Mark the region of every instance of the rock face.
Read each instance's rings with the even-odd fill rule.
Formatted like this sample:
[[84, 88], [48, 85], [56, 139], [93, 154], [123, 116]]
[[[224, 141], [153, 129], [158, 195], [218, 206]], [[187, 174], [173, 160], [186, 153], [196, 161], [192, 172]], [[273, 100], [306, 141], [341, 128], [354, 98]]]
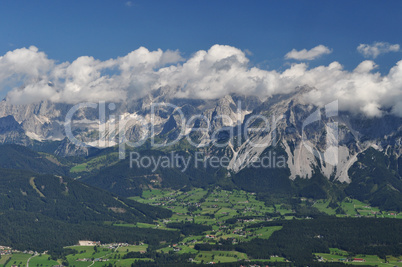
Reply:
[[41, 141], [46, 140], [55, 141], [64, 139], [64, 128], [63, 123], [66, 112], [70, 109], [70, 105], [53, 103], [47, 101], [26, 105], [13, 105], [4, 100], [0, 104], [0, 117], [12, 116], [21, 126], [26, 135], [31, 139]]
[[[285, 152], [291, 180], [297, 177], [308, 178], [317, 170], [329, 178], [345, 182], [351, 182], [347, 172], [357, 159], [358, 155], [371, 147], [397, 157], [401, 156], [402, 118], [388, 115], [381, 118], [370, 118], [337, 111], [337, 103], [330, 103], [322, 109], [303, 101], [305, 94], [314, 89], [309, 87], [300, 87], [296, 94], [278, 95], [262, 102], [259, 98], [237, 95], [228, 95], [218, 100], [182, 99], [171, 98], [174, 88], [162, 88], [142, 98], [121, 103], [94, 103], [84, 108], [76, 108], [75, 112], [71, 112], [76, 106], [69, 104], [45, 102], [19, 106], [10, 104], [7, 100], [0, 101], [0, 142], [22, 144], [28, 146], [34, 142], [59, 142], [58, 148], [51, 152], [64, 156], [88, 154], [91, 147], [101, 148], [115, 146], [126, 141], [141, 144], [150, 137], [158, 137], [159, 144], [167, 143], [173, 140], [185, 138], [192, 141], [198, 148], [211, 153], [228, 155], [232, 159], [228, 167], [229, 171], [237, 172], [250, 165], [255, 157], [261, 156], [267, 148], [278, 147]], [[71, 132], [65, 127], [69, 114], [72, 122]], [[88, 146], [81, 146], [76, 142], [85, 142]]]
[[25, 132], [21, 126], [15, 119], [12, 115], [7, 115], [9, 116], [1, 117], [0, 120], [0, 142], [4, 144], [5, 143], [13, 143], [23, 145], [27, 145], [30, 143], [30, 139], [25, 135]]

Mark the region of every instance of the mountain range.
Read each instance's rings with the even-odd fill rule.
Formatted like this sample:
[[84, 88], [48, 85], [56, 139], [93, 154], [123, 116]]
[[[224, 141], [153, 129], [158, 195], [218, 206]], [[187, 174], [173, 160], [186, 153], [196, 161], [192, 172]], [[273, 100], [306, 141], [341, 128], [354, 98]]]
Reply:
[[[258, 198], [268, 204], [293, 201], [294, 197], [301, 197], [330, 200], [333, 205], [347, 197], [367, 202], [384, 210], [402, 211], [402, 162], [401, 157], [402, 119], [392, 115], [371, 118], [338, 110], [336, 102], [323, 107], [304, 103], [305, 94], [316, 89], [305, 86], [298, 88], [297, 93], [278, 95], [263, 101], [256, 96], [228, 95], [220, 99], [211, 100], [170, 98], [175, 88], [162, 88], [142, 98], [119, 103], [94, 103], [81, 109], [72, 104], [45, 102], [14, 106], [6, 99], [0, 103], [0, 163], [1, 202], [0, 209], [3, 229], [15, 229], [1, 234], [0, 243], [21, 248], [34, 247], [44, 249], [75, 243], [79, 239], [125, 240], [130, 241], [146, 238], [148, 243], [158, 244], [161, 240], [178, 240], [177, 232], [148, 229], [144, 232], [135, 228], [130, 233], [108, 226], [117, 222], [136, 223], [171, 217], [172, 212], [166, 209], [138, 203], [126, 197], [141, 196], [143, 190], [157, 188], [171, 188], [185, 191], [195, 187], [209, 188], [218, 186], [227, 189], [241, 189], [256, 193]], [[143, 158], [176, 160], [176, 165], [153, 165], [141, 166], [133, 162], [132, 153]], [[31, 236], [32, 228], [42, 232], [46, 240], [31, 238], [28, 243], [17, 236]], [[76, 140], [67, 137], [66, 131], [70, 115], [71, 133]], [[59, 231], [58, 238], [48, 239]], [[89, 146], [81, 146], [77, 142], [85, 142]], [[224, 164], [215, 160], [225, 158]]]
[[[142, 136], [162, 138], [163, 142], [175, 139], [181, 134], [181, 139], [188, 135], [197, 139], [197, 148], [204, 144], [210, 152], [217, 148], [213, 145], [225, 132], [222, 128], [233, 131], [233, 138], [222, 148], [233, 155], [228, 169], [237, 172], [249, 165], [247, 154], [260, 155], [267, 147], [279, 145], [285, 150], [288, 157], [287, 165], [291, 172], [291, 180], [297, 176], [309, 178], [316, 166], [328, 178], [334, 176], [336, 180], [350, 182], [348, 171], [356, 160], [358, 155], [371, 147], [390, 155], [401, 157], [401, 140], [402, 118], [390, 115], [374, 118], [367, 118], [362, 115], [339, 112], [336, 117], [328, 118], [320, 117], [308, 125], [303, 125], [308, 117], [318, 110], [316, 106], [303, 103], [303, 95], [315, 89], [306, 86], [300, 88], [297, 93], [272, 97], [263, 102], [259, 98], [235, 95], [228, 95], [221, 99], [213, 100], [181, 99], [171, 98], [172, 88], [162, 88], [149, 94], [143, 98], [122, 103], [112, 103], [114, 110], [105, 107], [105, 121], [99, 124], [99, 115], [100, 105], [79, 109], [72, 115], [73, 135], [78, 139], [94, 147], [112, 147], [126, 140], [133, 142], [138, 141]], [[67, 115], [73, 104], [53, 103], [47, 101], [25, 105], [12, 105], [5, 99], [0, 104], [0, 143], [11, 143], [34, 147], [37, 150], [45, 149], [53, 154], [63, 156], [89, 155], [89, 147], [77, 147], [66, 138], [65, 128]], [[323, 155], [313, 155], [312, 150], [321, 153], [325, 150], [325, 139], [329, 137], [327, 124], [333, 122], [338, 123], [338, 158], [336, 168], [325, 165]], [[244, 128], [265, 122], [259, 117], [268, 120], [268, 129], [258, 132], [249, 133], [247, 137], [244, 136]], [[98, 141], [100, 124], [106, 129]], [[308, 147], [304, 145], [303, 134], [307, 136]], [[202, 130], [198, 135], [192, 130]], [[186, 122], [185, 127], [180, 127], [182, 122]], [[208, 131], [204, 130], [208, 123]], [[234, 141], [238, 136], [242, 139]]]

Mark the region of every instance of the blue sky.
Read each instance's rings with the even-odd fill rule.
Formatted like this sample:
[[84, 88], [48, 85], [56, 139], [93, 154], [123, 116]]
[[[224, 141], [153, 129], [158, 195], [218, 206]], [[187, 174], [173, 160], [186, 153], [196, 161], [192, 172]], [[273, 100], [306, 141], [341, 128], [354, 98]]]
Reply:
[[[291, 50], [310, 49], [320, 44], [329, 47], [333, 52], [309, 63], [312, 67], [337, 60], [348, 69], [352, 69], [364, 59], [355, 48], [362, 43], [370, 44], [377, 41], [393, 44], [402, 44], [402, 14], [402, 1], [233, 1], [141, 1], [137, 0], [127, 1], [104, 0], [90, 1], [12, 1], [6, 0], [0, 2], [0, 56], [13, 49], [34, 45], [47, 54], [49, 58], [62, 62], [75, 60], [79, 56], [88, 55], [103, 60], [125, 55], [141, 46], [154, 50], [158, 48], [175, 50], [179, 49], [186, 59], [200, 49], [206, 50], [215, 44], [231, 45], [242, 50], [247, 49], [253, 53], [249, 58], [254, 65], [264, 68], [282, 70], [288, 62], [283, 56]], [[381, 71], [386, 71], [401, 58], [402, 52], [380, 55], [375, 60]]]

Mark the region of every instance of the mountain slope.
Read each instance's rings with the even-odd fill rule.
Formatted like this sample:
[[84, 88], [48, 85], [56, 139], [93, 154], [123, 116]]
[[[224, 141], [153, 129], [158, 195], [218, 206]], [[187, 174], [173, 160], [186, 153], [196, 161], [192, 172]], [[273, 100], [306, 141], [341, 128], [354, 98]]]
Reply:
[[54, 219], [60, 220], [73, 223], [88, 222], [116, 221], [139, 222], [137, 221], [149, 222], [156, 218], [170, 216], [170, 212], [160, 208], [156, 208], [129, 200], [120, 199], [104, 191], [84, 184], [66, 177], [51, 175], [41, 175], [30, 172], [19, 170], [14, 170], [0, 169], [0, 211], [4, 211], [11, 210], [38, 213]]
[[131, 228], [128, 232], [127, 228], [111, 226], [100, 224], [86, 223], [74, 224], [59, 220], [37, 213], [21, 211], [5, 211], [0, 213], [0, 243], [6, 246], [10, 246], [21, 251], [30, 250], [41, 252], [48, 250], [52, 251], [57, 250], [62, 250], [63, 247], [78, 244], [78, 240], [95, 240], [104, 243], [114, 243], [121, 242], [134, 243], [140, 241], [146, 242], [147, 244], [156, 245], [161, 241], [168, 241], [177, 242], [179, 235], [177, 231], [168, 231], [144, 228]]
[[[352, 183], [344, 190], [347, 194], [362, 201], [368, 201], [373, 205], [388, 210], [402, 210], [402, 178], [398, 172], [399, 166], [397, 161], [394, 157], [390, 157], [372, 148], [370, 148], [359, 156], [358, 160], [349, 171], [353, 178]], [[393, 165], [392, 159], [395, 161]]]
[[[117, 144], [129, 140], [135, 143], [145, 134], [147, 139], [142, 146], [134, 150], [144, 152], [144, 156], [166, 156], [172, 151], [192, 156], [201, 151], [207, 159], [213, 156], [229, 158], [229, 165], [211, 170], [191, 167], [188, 171], [182, 172], [177, 168], [149, 170], [137, 169], [130, 169], [128, 160], [115, 163], [108, 160], [102, 167], [102, 160], [97, 161], [95, 168], [90, 167], [87, 173], [73, 174], [91, 184], [124, 196], [139, 194], [143, 187], [149, 188], [158, 184], [165, 187], [202, 186], [216, 183], [239, 187], [250, 190], [271, 191], [277, 186], [278, 191], [309, 195], [309, 188], [313, 189], [315, 196], [329, 195], [330, 185], [320, 186], [316, 182], [297, 183], [296, 190], [287, 179], [296, 180], [323, 176], [330, 182], [353, 184], [346, 193], [356, 195], [356, 183], [364, 183], [361, 172], [355, 170], [354, 166], [364, 160], [364, 152], [374, 148], [395, 165], [395, 179], [401, 178], [402, 131], [402, 119], [384, 111], [384, 117], [366, 117], [362, 115], [339, 111], [337, 102], [328, 103], [324, 107], [306, 103], [305, 98], [308, 94], [315, 93], [315, 89], [307, 86], [298, 87], [294, 93], [277, 95], [262, 101], [256, 97], [241, 96], [232, 94], [218, 99], [180, 99], [172, 97], [179, 88], [171, 88], [167, 86], [151, 92], [141, 99], [130, 99], [116, 104], [114, 111], [106, 108], [104, 125], [107, 130], [101, 134], [101, 142], [95, 141], [99, 136], [99, 108], [85, 108], [77, 111], [73, 117], [73, 133], [77, 138], [99, 148], [114, 147], [117, 154]], [[71, 105], [59, 103], [42, 102], [17, 107], [5, 100], [0, 103], [0, 116], [16, 129], [35, 140], [33, 146], [37, 149], [41, 147], [39, 143], [57, 155], [67, 156], [80, 155], [87, 157], [91, 154], [91, 148], [77, 147], [65, 137], [64, 120]], [[286, 166], [281, 170], [270, 169], [258, 170], [253, 167], [253, 160], [264, 156], [267, 151], [279, 149], [286, 157]], [[384, 200], [384, 196], [388, 195], [391, 202], [398, 201], [393, 188], [399, 190], [397, 185], [377, 171], [375, 179], [384, 180], [375, 182], [381, 193], [390, 190], [391, 194], [381, 194], [376, 198]], [[149, 138], [154, 138], [155, 144], [165, 144], [177, 138], [182, 140], [173, 146], [161, 148], [152, 147]], [[369, 193], [360, 194], [359, 198], [374, 201], [367, 195], [377, 193], [376, 189]], [[109, 150], [95, 150], [94, 154], [107, 155]], [[116, 117], [120, 117], [118, 123], [127, 126], [117, 130], [116, 126]], [[184, 144], [183, 139], [188, 137], [195, 145]], [[338, 186], [342, 191], [347, 186]], [[191, 119], [193, 115], [199, 115], [195, 119]], [[187, 122], [182, 129], [183, 121]], [[47, 142], [55, 142], [53, 146]], [[383, 188], [384, 183], [389, 185]]]
[[103, 242], [135, 242], [139, 240], [146, 240], [151, 243], [158, 244], [160, 240], [172, 240], [179, 236], [175, 233], [150, 229], [132, 229], [128, 232], [118, 227], [106, 226], [116, 222], [125, 222], [129, 223], [144, 222], [151, 223], [157, 219], [171, 217], [172, 211], [139, 203], [135, 201], [115, 196], [110, 193], [64, 176], [67, 167], [48, 155], [35, 152], [25, 147], [17, 145], [0, 145], [0, 243], [21, 250], [30, 249], [42, 251], [75, 244], [81, 239], [103, 240]]
[[65, 175], [68, 168], [64, 166], [59, 162], [55, 159], [49, 160], [46, 155], [35, 152], [26, 147], [18, 145], [8, 144], [0, 145], [0, 168], [26, 170], [38, 173], [44, 173], [61, 175]]
[[[121, 160], [112, 166], [106, 167], [95, 173], [91, 173], [87, 176], [83, 176], [80, 180], [86, 183], [125, 197], [137, 195], [141, 195], [143, 189], [162, 187], [165, 188], [182, 188], [187, 186], [204, 187], [214, 184], [218, 184], [222, 178], [219, 172], [220, 168], [197, 168], [195, 165], [195, 155], [190, 152], [179, 151], [170, 153], [170, 152], [151, 150], [143, 150], [137, 153], [139, 157], [145, 157], [156, 162], [159, 159], [169, 159], [169, 166], [157, 166], [155, 163], [145, 167], [135, 162], [130, 163], [130, 159]], [[177, 161], [174, 160], [177, 156]]]

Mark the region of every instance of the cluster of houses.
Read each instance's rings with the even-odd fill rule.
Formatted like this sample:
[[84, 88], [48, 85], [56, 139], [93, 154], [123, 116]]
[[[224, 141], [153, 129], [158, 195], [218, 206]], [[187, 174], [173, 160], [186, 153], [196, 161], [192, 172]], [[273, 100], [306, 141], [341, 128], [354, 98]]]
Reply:
[[21, 251], [10, 248], [12, 247], [4, 246], [0, 246], [0, 255], [10, 255], [14, 253], [20, 253], [29, 254], [34, 255], [32, 254], [37, 254], [37, 252], [35, 251], [29, 250]]
[[[174, 252], [178, 252], [182, 250], [183, 249], [179, 247], [178, 244], [174, 244], [172, 245], [173, 249]], [[184, 243], [180, 243], [183, 245], [184, 245]]]
[[80, 240], [79, 243], [80, 246], [95, 246], [99, 245], [97, 246], [101, 245], [100, 241], [94, 241], [84, 240]]
[[104, 262], [109, 261], [109, 259], [97, 258], [96, 258], [93, 260], [89, 258], [85, 258], [81, 259], [77, 259], [76, 261], [81, 262], [93, 262], [91, 261], [98, 262]]
[[[360, 262], [365, 262], [365, 259], [361, 258], [339, 258], [341, 259], [337, 259], [341, 262], [354, 262], [358, 263], [358, 262], [362, 263]], [[318, 260], [319, 262], [323, 262], [326, 260], [323, 257], [319, 257]]]
[[352, 259], [342, 258], [340, 259], [339, 260], [339, 261], [344, 262], [365, 262], [365, 259], [361, 258], [354, 258]]
[[[109, 249], [115, 249], [119, 247], [126, 247], [131, 245], [127, 243], [112, 243], [110, 244], [104, 244], [103, 247], [105, 247]], [[141, 242], [140, 244], [139, 242], [139, 245], [143, 245], [145, 244]]]
[[250, 234], [250, 231], [247, 231], [247, 232], [241, 229], [236, 228], [236, 230], [235, 228], [232, 232], [232, 234], [236, 234], [243, 237], [247, 237], [247, 234]]
[[4, 246], [0, 246], [0, 255], [7, 255], [12, 254], [12, 249], [10, 247]]
[[[81, 240], [79, 242], [79, 246], [102, 246], [110, 249], [114, 249], [118, 247], [126, 247], [131, 245], [127, 243], [117, 243], [103, 244], [102, 245], [100, 241]], [[139, 245], [144, 245], [144, 243], [139, 243]]]

